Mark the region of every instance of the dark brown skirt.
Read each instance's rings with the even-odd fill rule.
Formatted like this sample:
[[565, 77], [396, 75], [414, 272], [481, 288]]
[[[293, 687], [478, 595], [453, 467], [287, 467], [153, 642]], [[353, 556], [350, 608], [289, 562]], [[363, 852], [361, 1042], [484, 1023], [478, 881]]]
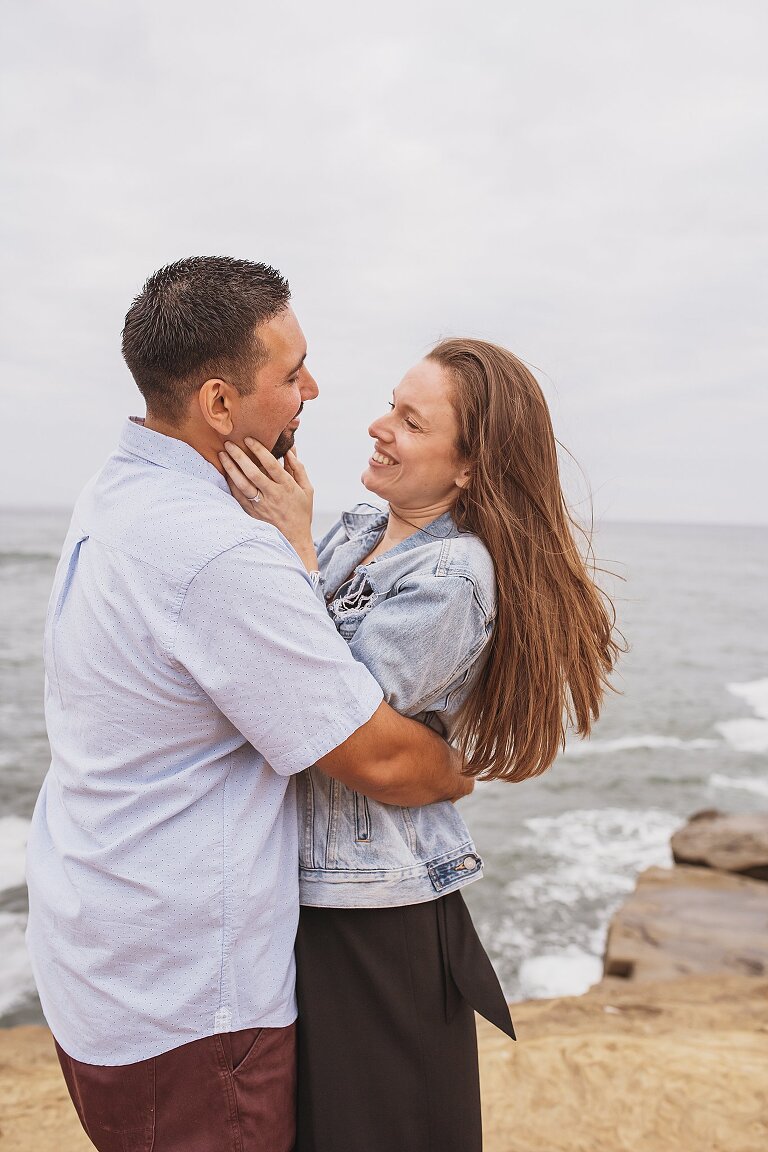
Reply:
[[513, 1023], [497, 978], [459, 891], [426, 904], [376, 909], [327, 909], [302, 907], [296, 948], [299, 1013], [298, 1040], [298, 1152], [481, 1152], [482, 1138], [475, 1009], [514, 1039]]

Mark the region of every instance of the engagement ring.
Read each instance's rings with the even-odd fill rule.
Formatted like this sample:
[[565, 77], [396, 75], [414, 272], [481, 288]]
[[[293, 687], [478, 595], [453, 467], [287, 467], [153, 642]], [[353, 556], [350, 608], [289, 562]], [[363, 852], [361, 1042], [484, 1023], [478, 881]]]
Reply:
[[253, 498], [250, 498], [252, 503], [259, 503], [262, 497], [262, 493], [258, 490], [257, 493]]

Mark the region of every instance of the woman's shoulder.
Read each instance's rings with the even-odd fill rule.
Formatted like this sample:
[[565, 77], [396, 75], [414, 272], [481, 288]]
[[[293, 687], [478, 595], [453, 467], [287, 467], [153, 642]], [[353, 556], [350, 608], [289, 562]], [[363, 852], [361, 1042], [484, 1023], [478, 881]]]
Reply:
[[447, 514], [423, 531], [417, 544], [405, 551], [393, 554], [389, 560], [386, 554], [377, 561], [376, 567], [392, 568], [391, 578], [406, 576], [430, 583], [445, 581], [446, 594], [455, 600], [463, 592], [477, 600], [488, 618], [494, 614], [496, 601], [496, 581], [493, 562], [485, 544], [475, 534], [459, 531], [451, 517]]
[[491, 611], [495, 605], [496, 597], [496, 579], [493, 561], [488, 548], [479, 537], [471, 533], [458, 532], [445, 540], [437, 564], [435, 575], [441, 577], [460, 577], [471, 582], [483, 604]]

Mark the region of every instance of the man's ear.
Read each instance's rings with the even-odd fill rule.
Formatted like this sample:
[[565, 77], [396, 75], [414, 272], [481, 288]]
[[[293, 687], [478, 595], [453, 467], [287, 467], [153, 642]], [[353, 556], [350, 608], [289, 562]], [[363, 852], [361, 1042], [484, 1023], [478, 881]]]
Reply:
[[236, 416], [239, 397], [237, 392], [231, 384], [219, 378], [212, 378], [205, 381], [197, 393], [198, 402], [202, 416], [208, 425], [223, 439], [231, 435], [236, 421]]

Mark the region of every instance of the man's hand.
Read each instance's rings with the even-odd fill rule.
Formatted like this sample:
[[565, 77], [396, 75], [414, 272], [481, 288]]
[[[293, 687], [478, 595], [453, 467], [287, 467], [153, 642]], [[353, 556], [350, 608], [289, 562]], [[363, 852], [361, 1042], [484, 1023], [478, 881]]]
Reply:
[[[475, 785], [475, 779], [474, 777], [461, 774], [461, 764], [459, 770], [459, 774], [457, 782], [457, 789], [454, 795], [450, 797], [451, 802], [455, 802], [472, 793]], [[463, 762], [459, 753], [457, 752], [459, 759]]]

